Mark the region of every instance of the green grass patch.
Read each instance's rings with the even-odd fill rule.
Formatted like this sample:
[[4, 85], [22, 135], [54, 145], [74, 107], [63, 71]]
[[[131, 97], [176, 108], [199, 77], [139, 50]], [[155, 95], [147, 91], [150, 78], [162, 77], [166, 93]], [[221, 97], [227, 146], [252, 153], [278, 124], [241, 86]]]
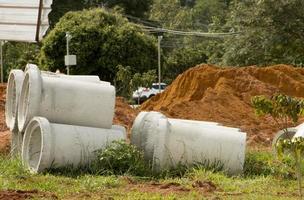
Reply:
[[[173, 175], [153, 177], [131, 175], [125, 172], [120, 175], [108, 174], [98, 175], [82, 171], [66, 173], [68, 171], [50, 171], [44, 174], [32, 174], [23, 169], [20, 159], [12, 158], [0, 157], [0, 190], [35, 190], [52, 193], [60, 199], [210, 199], [214, 198], [227, 199], [298, 199], [297, 187], [297, 183], [292, 174], [292, 169], [288, 169], [289, 165], [292, 161], [288, 161], [284, 164], [277, 162], [269, 152], [255, 152], [247, 152], [245, 168], [245, 174], [238, 176], [228, 176], [224, 172], [198, 167], [182, 169], [183, 173], [179, 173], [179, 176]], [[287, 168], [282, 170], [283, 165]]]

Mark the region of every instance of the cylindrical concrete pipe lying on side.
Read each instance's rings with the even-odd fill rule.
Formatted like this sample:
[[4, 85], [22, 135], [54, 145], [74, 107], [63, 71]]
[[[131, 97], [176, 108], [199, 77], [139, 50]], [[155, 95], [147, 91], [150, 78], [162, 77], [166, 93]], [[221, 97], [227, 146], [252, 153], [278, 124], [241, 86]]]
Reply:
[[[17, 123], [18, 103], [19, 96], [21, 92], [22, 85], [24, 78], [24, 72], [21, 70], [11, 70], [9, 75], [6, 93], [6, 97], [5, 112], [6, 123], [12, 133], [11, 144], [12, 154], [17, 155], [21, 154], [21, 147], [22, 143], [23, 133], [19, 132]], [[79, 75], [81, 76], [70, 75], [70, 76], [63, 74], [58, 74], [50, 72], [41, 72], [42, 76], [75, 80], [87, 82], [102, 83], [100, 84], [110, 85], [109, 82], [100, 81], [99, 76], [85, 76]], [[39, 70], [37, 66], [33, 64], [27, 64], [26, 70], [31, 69]]]
[[183, 164], [190, 165], [196, 163], [204, 163], [208, 162], [210, 164], [221, 163], [224, 169], [230, 174], [237, 174], [242, 173], [245, 158], [246, 134], [237, 129], [220, 126], [215, 123], [173, 119], [168, 118], [160, 113], [154, 112], [141, 112], [137, 117], [132, 128], [131, 139], [131, 143], [136, 146], [144, 152], [144, 156], [146, 160], [152, 162], [153, 166], [156, 171], [176, 166], [178, 164]]
[[35, 116], [46, 117], [50, 122], [75, 125], [102, 128], [111, 128], [114, 114], [115, 98], [115, 88], [111, 85], [74, 80], [69, 80], [62, 78], [58, 78], [42, 76], [40, 71], [33, 68], [31, 68], [26, 71], [19, 100], [18, 113], [18, 125], [19, 131], [24, 130], [28, 122]]
[[87, 165], [94, 159], [96, 150], [104, 149], [107, 145], [116, 140], [126, 140], [126, 131], [124, 127], [118, 126], [114, 126], [110, 129], [93, 128], [89, 127], [68, 125], [51, 123], [45, 118], [40, 117], [36, 117], [31, 120], [26, 129], [23, 142], [22, 151], [22, 160], [24, 165], [33, 173], [42, 172], [47, 169], [52, 168], [58, 168], [60, 167], [71, 166], [75, 167]]

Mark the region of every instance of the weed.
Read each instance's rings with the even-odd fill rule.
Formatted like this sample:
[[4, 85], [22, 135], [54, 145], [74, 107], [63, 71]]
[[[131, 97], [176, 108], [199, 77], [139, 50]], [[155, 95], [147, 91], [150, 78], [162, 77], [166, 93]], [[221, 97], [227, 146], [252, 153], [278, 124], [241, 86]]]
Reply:
[[292, 171], [292, 168], [294, 161], [290, 156], [286, 156], [280, 161], [274, 158], [272, 154], [269, 152], [251, 151], [253, 152], [247, 152], [244, 167], [244, 173], [245, 177], [260, 176], [267, 176], [272, 175], [277, 177], [294, 179], [295, 177], [295, 173], [293, 169]]
[[97, 151], [97, 158], [92, 164], [92, 168], [95, 174], [108, 175], [121, 175], [125, 174], [137, 176], [146, 176], [151, 174], [151, 169], [149, 165], [144, 161], [143, 153], [138, 150], [134, 145], [130, 145], [123, 141], [115, 141], [109, 145], [106, 149]]

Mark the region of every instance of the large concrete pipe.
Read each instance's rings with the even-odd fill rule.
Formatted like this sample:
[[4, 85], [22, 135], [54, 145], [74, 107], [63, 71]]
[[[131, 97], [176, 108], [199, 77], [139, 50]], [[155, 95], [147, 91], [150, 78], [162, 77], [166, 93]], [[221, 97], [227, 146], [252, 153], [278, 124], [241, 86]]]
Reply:
[[213, 123], [184, 120], [170, 119], [159, 113], [155, 112], [142, 112], [137, 117], [132, 128], [131, 143], [143, 150], [145, 159], [152, 162], [154, 169], [158, 171], [164, 169], [170, 168], [180, 164], [190, 165], [196, 163], [204, 163], [208, 162], [210, 164], [218, 163], [222, 164], [224, 169], [230, 174], [238, 174], [242, 172], [245, 158], [246, 133], [241, 132], [237, 129], [220, 126]]
[[42, 76], [39, 70], [30, 67], [26, 72], [22, 87], [21, 94], [19, 99], [18, 114], [18, 125], [19, 131], [23, 131], [28, 122], [35, 116], [46, 117], [50, 122], [75, 125], [102, 128], [111, 128], [114, 113], [115, 99], [115, 88], [111, 85], [83, 82], [76, 80], [69, 80], [62, 78], [58, 78]]
[[26, 129], [23, 142], [22, 153], [22, 160], [25, 166], [33, 173], [42, 172], [47, 169], [69, 166], [77, 167], [80, 166], [84, 166], [90, 163], [95, 157], [96, 150], [103, 149], [114, 140], [126, 140], [126, 130], [120, 126], [114, 126], [110, 129], [105, 129], [77, 126], [50, 123], [46, 118], [36, 117], [31, 120]]
[[9, 127], [10, 131], [16, 131], [18, 128], [17, 123], [17, 119], [18, 101], [22, 85], [22, 83], [24, 79], [24, 72], [21, 70], [11, 70], [10, 74], [9, 74], [6, 92], [6, 96], [5, 113], [6, 125]]

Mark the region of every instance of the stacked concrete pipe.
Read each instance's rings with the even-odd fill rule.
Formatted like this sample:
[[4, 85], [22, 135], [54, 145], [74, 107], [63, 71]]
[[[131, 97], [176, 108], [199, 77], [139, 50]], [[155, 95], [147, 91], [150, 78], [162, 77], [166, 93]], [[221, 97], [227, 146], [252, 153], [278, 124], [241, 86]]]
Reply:
[[224, 169], [230, 174], [238, 174], [242, 173], [245, 158], [246, 134], [235, 128], [224, 127], [212, 122], [204, 122], [185, 120], [171, 119], [166, 117], [160, 113], [156, 112], [141, 112], [137, 117], [132, 128], [131, 143], [136, 146], [144, 152], [144, 156], [146, 160], [152, 163], [154, 170], [158, 171], [176, 166], [179, 164], [183, 164], [190, 165], [196, 163], [206, 163], [213, 164], [217, 163], [222, 165]]
[[[12, 141], [12, 149], [15, 154], [20, 154], [22, 145], [22, 162], [33, 172], [40, 172], [51, 167], [62, 167], [70, 164], [76, 166], [88, 164], [94, 156], [94, 151], [104, 147], [113, 140], [126, 139], [125, 128], [118, 126], [112, 126], [114, 113], [115, 97], [115, 88], [108, 82], [100, 81], [99, 76], [71, 76], [42, 71], [40, 71], [36, 65], [28, 64], [24, 72], [20, 70], [11, 70], [7, 91], [6, 116], [6, 122], [13, 134]], [[64, 153], [56, 150], [59, 149], [64, 150]]]
[[[12, 134], [11, 141], [11, 151], [13, 155], [19, 155], [21, 152], [24, 131], [19, 131], [18, 128], [17, 118], [18, 114], [18, 102], [25, 74], [22, 70], [11, 70], [9, 75], [6, 93], [6, 97], [5, 114], [6, 124], [9, 128]], [[42, 71], [41, 74], [43, 76], [57, 78], [70, 79], [74, 80], [90, 82], [99, 83], [110, 85], [109, 82], [100, 81], [99, 76], [79, 76], [71, 75], [73, 76], [68, 76], [64, 74], [58, 74], [46, 71]], [[37, 66], [33, 64], [27, 64], [25, 68], [25, 72], [30, 69], [39, 70]]]

